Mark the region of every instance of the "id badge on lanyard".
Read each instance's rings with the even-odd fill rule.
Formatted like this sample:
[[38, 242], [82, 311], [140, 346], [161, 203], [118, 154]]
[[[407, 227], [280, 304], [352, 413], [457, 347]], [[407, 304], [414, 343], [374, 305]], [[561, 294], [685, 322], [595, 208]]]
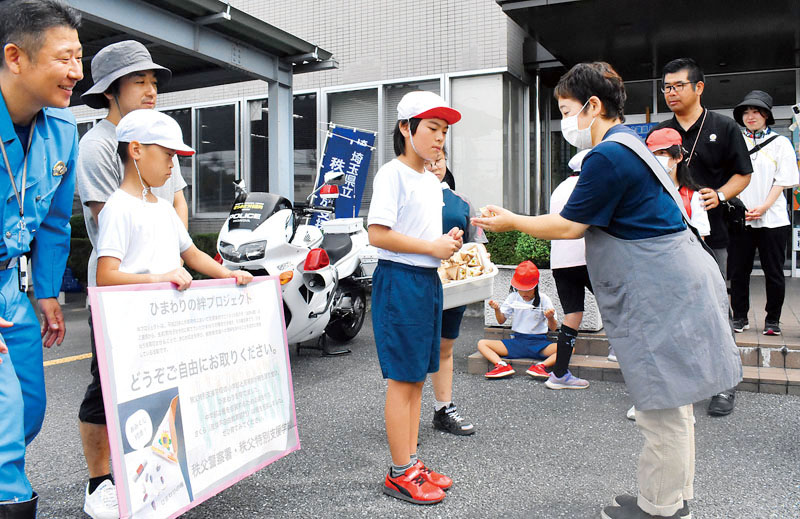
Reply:
[[[38, 115], [33, 118], [30, 128], [27, 145], [24, 156], [23, 163], [23, 169], [20, 189], [17, 188], [13, 174], [3, 141], [0, 138], [0, 147], [10, 182], [14, 190], [15, 197], [19, 206], [19, 223], [18, 240], [20, 247], [22, 246], [23, 234], [25, 229], [24, 210], [24, 205], [27, 177], [27, 170], [29, 154], [36, 123]], [[27, 258], [25, 255], [21, 255], [18, 260], [18, 282], [20, 291], [26, 292], [28, 288], [28, 271]]]
[[27, 256], [23, 255], [19, 257], [18, 264], [18, 276], [19, 290], [26, 293], [29, 287], [28, 266]]

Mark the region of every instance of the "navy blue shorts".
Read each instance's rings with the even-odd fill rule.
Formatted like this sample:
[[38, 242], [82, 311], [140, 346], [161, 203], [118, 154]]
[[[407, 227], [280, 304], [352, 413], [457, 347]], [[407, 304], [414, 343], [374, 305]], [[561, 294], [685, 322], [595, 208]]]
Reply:
[[515, 358], [530, 358], [544, 360], [547, 356], [542, 355], [541, 351], [550, 344], [554, 342], [544, 334], [526, 334], [513, 332], [510, 339], [503, 339], [502, 341], [509, 353], [504, 357], [512, 359]]
[[442, 322], [441, 337], [447, 339], [456, 339], [459, 335], [460, 326], [466, 309], [466, 305], [452, 308], [442, 311]]
[[443, 294], [441, 283], [436, 269], [413, 266], [380, 259], [373, 275], [372, 302], [372, 322], [378, 357], [384, 378], [406, 382], [423, 382], [428, 373], [436, 373], [439, 369], [440, 344]]

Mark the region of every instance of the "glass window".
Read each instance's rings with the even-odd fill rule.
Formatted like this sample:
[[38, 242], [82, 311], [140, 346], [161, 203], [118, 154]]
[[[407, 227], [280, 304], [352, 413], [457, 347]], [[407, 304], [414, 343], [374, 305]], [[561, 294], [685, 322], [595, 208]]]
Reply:
[[504, 109], [506, 116], [507, 124], [503, 125], [504, 134], [503, 187], [503, 206], [517, 213], [525, 212], [528, 194], [525, 189], [526, 185], [524, 174], [524, 121], [523, 117], [524, 99], [524, 88], [521, 83], [512, 78], [508, 77], [504, 79]]
[[293, 118], [294, 126], [294, 185], [295, 201], [304, 201], [313, 189], [317, 168], [317, 94], [300, 94], [294, 96]]
[[[354, 91], [328, 93], [328, 121], [332, 123], [367, 130], [378, 132], [378, 89], [367, 89]], [[365, 216], [368, 211], [372, 193], [372, 185], [375, 174], [378, 168], [377, 158], [374, 154], [369, 167], [367, 182], [362, 200], [360, 215]], [[378, 135], [379, 145], [382, 136]]]
[[269, 152], [268, 99], [249, 101], [250, 132], [249, 179], [247, 186], [248, 190], [255, 192], [269, 192]]
[[[312, 191], [317, 169], [316, 129], [317, 125], [317, 94], [312, 93], [295, 95], [293, 99], [294, 178], [294, 201], [304, 201], [307, 195]], [[249, 181], [248, 186], [250, 190], [260, 192], [269, 192], [269, 131], [268, 118], [269, 106], [268, 99], [249, 101], [250, 133]]]
[[86, 122], [81, 122], [77, 123], [77, 127], [79, 136], [79, 139], [83, 137], [95, 124], [95, 121], [88, 121]]
[[234, 195], [234, 182], [237, 177], [238, 164], [237, 143], [236, 105], [225, 105], [196, 109], [196, 156], [197, 174], [194, 188], [196, 213], [226, 213], [230, 208]]
[[452, 107], [460, 111], [463, 118], [450, 129], [449, 136], [451, 149], [449, 165], [455, 178], [457, 191], [468, 197], [475, 208], [491, 204], [503, 204], [505, 199], [504, 173], [505, 169], [504, 160], [504, 82], [502, 74], [493, 74], [480, 76], [452, 78], [450, 87]]
[[[182, 108], [184, 109], [166, 110], [163, 112], [175, 119], [178, 123], [181, 129], [184, 143], [193, 147], [192, 140], [191, 108]], [[192, 168], [193, 158], [190, 156], [180, 156], [179, 154], [178, 159], [180, 166], [181, 173], [188, 186], [184, 191], [188, 205], [191, 211], [192, 205]]]
[[626, 115], [652, 113], [653, 109], [653, 81], [644, 81], [642, 82], [633, 82], [625, 83], [626, 99], [624, 107], [624, 112]]

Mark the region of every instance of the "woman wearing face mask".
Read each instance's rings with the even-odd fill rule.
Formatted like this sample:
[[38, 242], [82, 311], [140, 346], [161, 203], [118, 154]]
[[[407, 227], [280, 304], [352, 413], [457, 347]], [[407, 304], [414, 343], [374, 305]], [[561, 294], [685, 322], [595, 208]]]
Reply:
[[691, 223], [697, 230], [700, 236], [704, 237], [710, 235], [710, 223], [698, 191], [700, 187], [695, 184], [688, 169], [683, 161], [684, 155], [681, 135], [675, 130], [671, 128], [662, 128], [651, 133], [648, 137], [646, 142], [647, 146], [667, 172], [680, 193], [683, 204]]
[[610, 344], [614, 347], [627, 387], [636, 407], [636, 423], [645, 440], [639, 460], [638, 497], [626, 495], [616, 497], [617, 506], [603, 508], [602, 518], [633, 519], [656, 517], [689, 517], [687, 500], [693, 499], [694, 451], [693, 403], [736, 385], [742, 378], [741, 362], [728, 324], [726, 288], [716, 263], [684, 223], [683, 205], [677, 190], [658, 162], [632, 130], [622, 125], [625, 94], [622, 78], [605, 62], [577, 64], [559, 80], [555, 93], [562, 116], [562, 132], [566, 140], [580, 149], [595, 146], [584, 160], [579, 179], [562, 213], [528, 217], [492, 205], [487, 208], [497, 216], [473, 219], [475, 224], [492, 231], [518, 230], [543, 239], [573, 239], [585, 237], [587, 266]]

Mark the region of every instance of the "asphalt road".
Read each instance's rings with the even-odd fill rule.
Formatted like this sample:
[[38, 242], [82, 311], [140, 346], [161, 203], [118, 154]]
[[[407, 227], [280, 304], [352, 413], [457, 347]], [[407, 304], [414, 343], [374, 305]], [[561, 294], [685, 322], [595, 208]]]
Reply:
[[[456, 482], [443, 503], [426, 508], [402, 502], [381, 494], [382, 481], [390, 460], [383, 427], [384, 382], [380, 374], [369, 320], [353, 343], [351, 356], [323, 358], [313, 350], [292, 351], [292, 371], [302, 449], [280, 460], [183, 515], [187, 518], [335, 517], [478, 517], [593, 518], [618, 494], [636, 491], [635, 467], [642, 440], [634, 424], [623, 417], [630, 403], [623, 383], [593, 382], [586, 391], [552, 391], [524, 374], [507, 379], [489, 381], [467, 373], [466, 357], [474, 351], [483, 330], [482, 318], [466, 318], [456, 345], [455, 399], [463, 413], [476, 424], [477, 432], [473, 437], [453, 437], [431, 428], [432, 396], [429, 383], [425, 388], [419, 454], [429, 466], [452, 477]], [[727, 418], [711, 418], [705, 414], [705, 402], [696, 405], [696, 499], [690, 504], [695, 518], [800, 518], [800, 397], [738, 393], [736, 411]], [[83, 495], [87, 477], [77, 426], [77, 410], [89, 378], [89, 360], [84, 358], [46, 366], [48, 411], [42, 432], [28, 450], [27, 471], [35, 489], [40, 493], [40, 518], [82, 518]], [[89, 352], [87, 313], [79, 302], [67, 304], [68, 338], [62, 346], [45, 352], [45, 360], [66, 359]]]

